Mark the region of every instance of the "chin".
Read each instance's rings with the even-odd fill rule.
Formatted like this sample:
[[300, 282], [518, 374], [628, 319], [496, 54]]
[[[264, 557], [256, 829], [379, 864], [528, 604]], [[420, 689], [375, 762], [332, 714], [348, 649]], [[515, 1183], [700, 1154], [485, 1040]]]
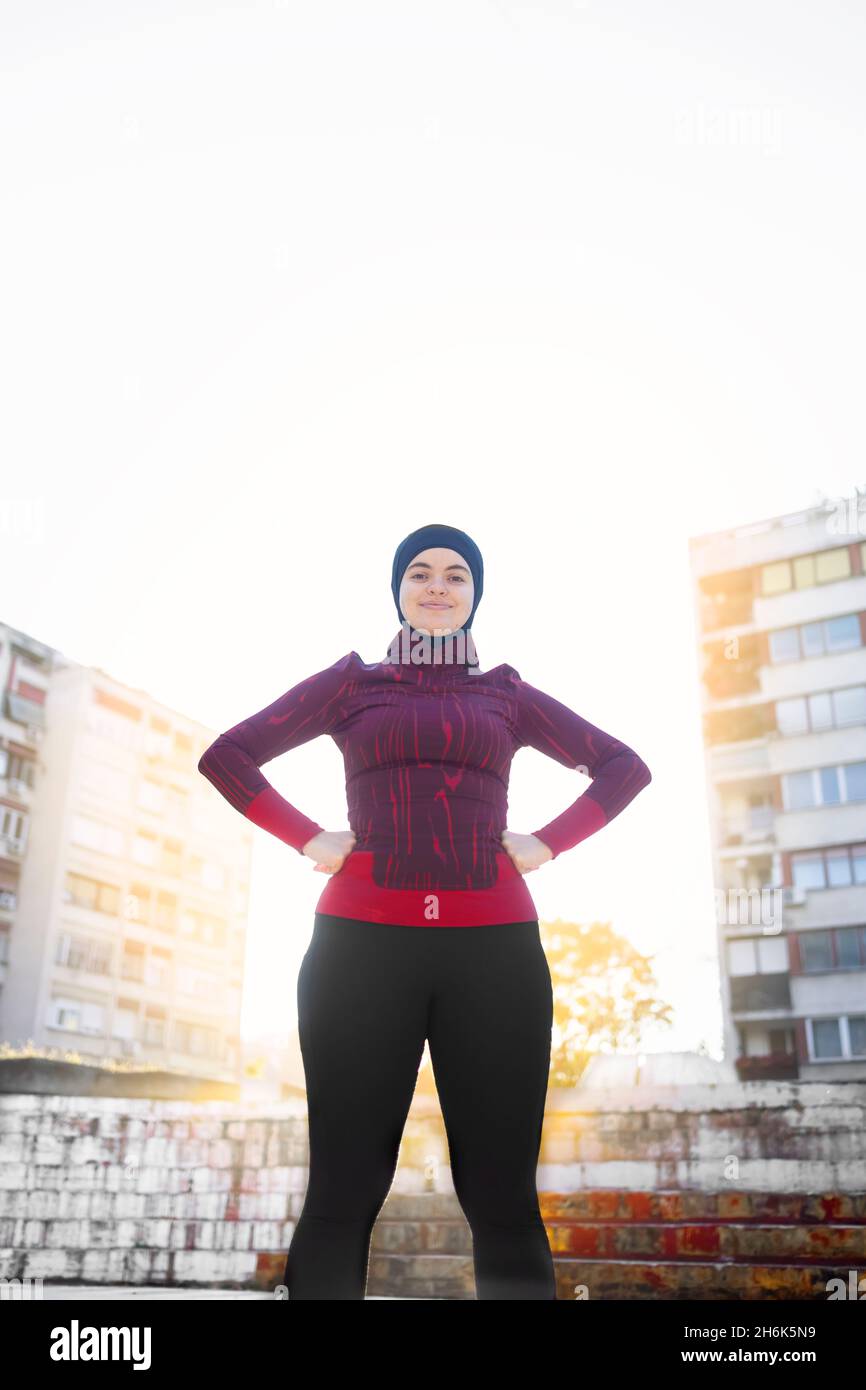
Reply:
[[457, 629], [460, 624], [451, 610], [421, 609], [414, 624], [417, 628], [426, 628], [432, 630], [439, 628], [453, 631]]

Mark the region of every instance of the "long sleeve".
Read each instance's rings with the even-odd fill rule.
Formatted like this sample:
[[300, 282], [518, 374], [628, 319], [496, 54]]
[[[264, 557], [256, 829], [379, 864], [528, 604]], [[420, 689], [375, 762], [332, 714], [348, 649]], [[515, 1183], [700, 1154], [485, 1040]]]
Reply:
[[523, 681], [515, 671], [513, 681], [518, 707], [517, 732], [520, 746], [531, 746], [569, 768], [580, 771], [592, 779], [591, 785], [559, 816], [532, 833], [545, 842], [556, 857], [597, 831], [619, 814], [652, 779], [650, 769], [632, 748], [589, 722], [556, 699]]
[[259, 770], [273, 758], [331, 731], [342, 717], [341, 695], [352, 682], [352, 665], [359, 658], [354, 651], [327, 668], [298, 683], [266, 707], [219, 735], [200, 757], [198, 769], [236, 810], [298, 851], [324, 828], [282, 797]]

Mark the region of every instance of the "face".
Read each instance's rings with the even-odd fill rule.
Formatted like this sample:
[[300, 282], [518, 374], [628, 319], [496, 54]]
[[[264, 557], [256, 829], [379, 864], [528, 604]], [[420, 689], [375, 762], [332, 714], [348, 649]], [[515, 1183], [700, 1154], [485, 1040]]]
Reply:
[[433, 547], [420, 552], [406, 569], [399, 590], [400, 604], [402, 611], [412, 627], [429, 635], [445, 634], [460, 629], [471, 612], [474, 599], [474, 583], [468, 566], [459, 552], [443, 547]]

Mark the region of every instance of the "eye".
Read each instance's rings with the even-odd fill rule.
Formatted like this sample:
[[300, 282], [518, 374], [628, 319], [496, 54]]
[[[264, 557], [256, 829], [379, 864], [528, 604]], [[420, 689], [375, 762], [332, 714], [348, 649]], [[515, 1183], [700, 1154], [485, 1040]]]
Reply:
[[[422, 571], [418, 571], [410, 575], [410, 578], [415, 579], [424, 580], [428, 577], [426, 573]], [[448, 577], [462, 584], [466, 583], [465, 577], [459, 574], [455, 574]]]

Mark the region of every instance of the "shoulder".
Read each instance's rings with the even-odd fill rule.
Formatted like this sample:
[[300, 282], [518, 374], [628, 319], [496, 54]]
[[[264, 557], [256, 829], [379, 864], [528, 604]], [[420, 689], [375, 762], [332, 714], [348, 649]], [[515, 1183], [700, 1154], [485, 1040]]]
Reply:
[[292, 688], [292, 693], [297, 693], [302, 700], [317, 699], [324, 700], [348, 687], [357, 681], [365, 668], [357, 652], [352, 651], [343, 655], [331, 664], [313, 672], [300, 680], [296, 686]]
[[504, 663], [483, 674], [482, 679], [490, 683], [515, 690], [525, 684], [517, 670], [508, 663]]

